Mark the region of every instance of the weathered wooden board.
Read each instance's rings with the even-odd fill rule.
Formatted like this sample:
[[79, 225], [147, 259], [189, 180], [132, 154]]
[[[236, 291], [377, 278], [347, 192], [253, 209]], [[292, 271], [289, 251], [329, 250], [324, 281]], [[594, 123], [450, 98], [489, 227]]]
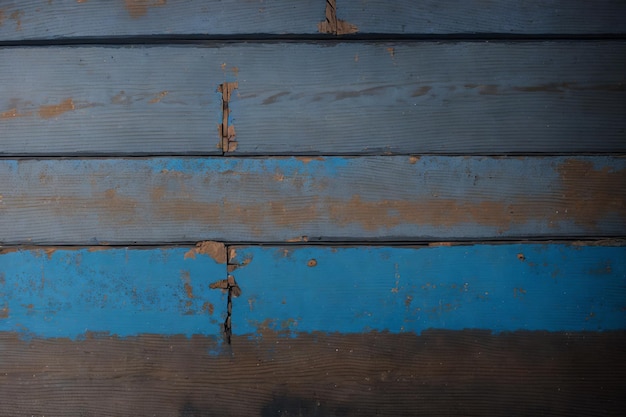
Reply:
[[27, 1], [5, 1], [0, 4], [0, 40], [16, 40], [190, 35], [214, 37], [227, 37], [247, 35], [269, 35], [372, 34], [424, 35], [481, 33], [486, 34], [574, 35], [587, 34], [622, 34], [626, 32], [626, 25], [621, 17], [626, 13], [626, 7], [621, 0], [602, 0], [591, 2], [583, 0], [539, 0], [486, 2], [478, 0], [457, 0], [442, 2], [432, 0], [360, 1], [338, 0], [301, 0], [296, 3], [288, 0], [240, 1], [236, 0], [206, 1], [174, 0], [118, 0], [112, 1], [64, 0], [44, 1], [31, 0]]
[[597, 1], [579, 0], [499, 0], [495, 1], [467, 0], [447, 0], [443, 2], [436, 0], [397, 0], [391, 1], [379, 0], [363, 2], [344, 0], [339, 0], [337, 6], [338, 17], [346, 20], [358, 27], [359, 32], [385, 34], [472, 34], [476, 33], [508, 35], [517, 34], [540, 35], [626, 34], [626, 23], [622, 17], [626, 14], [626, 2], [619, 0], [601, 0]]
[[[423, 247], [231, 247], [229, 265], [243, 293], [233, 300], [233, 336], [231, 346], [220, 343], [211, 321], [225, 305], [223, 294], [207, 292], [205, 276], [225, 274], [224, 253], [213, 259], [198, 248], [129, 249], [45, 248], [4, 252], [0, 257], [0, 270], [6, 271], [0, 284], [0, 293], [10, 304], [0, 323], [0, 415], [94, 416], [327, 415], [412, 415], [620, 415], [625, 410], [626, 364], [622, 359], [626, 343], [624, 300], [626, 293], [626, 247], [599, 241], [600, 246], [577, 244], [512, 244]], [[89, 329], [89, 318], [100, 317], [99, 333], [66, 330], [76, 326], [58, 321], [70, 311]], [[5, 325], [21, 310], [17, 303], [27, 303], [21, 321], [41, 324], [27, 339], [23, 328]], [[213, 316], [199, 303], [213, 298]], [[153, 320], [160, 322], [156, 334], [137, 333], [154, 330]], [[195, 314], [187, 316], [190, 300]], [[46, 288], [40, 288], [42, 274]]]
[[233, 338], [232, 354], [212, 354], [213, 338], [147, 335], [122, 339], [110, 337], [71, 341], [66, 339], [21, 341], [16, 335], [0, 333], [0, 413], [4, 415], [87, 416], [187, 417], [194, 416], [441, 416], [462, 415], [483, 416], [504, 415], [529, 416], [622, 416], [626, 408], [626, 366], [623, 356], [626, 346], [626, 332], [593, 332], [575, 333], [517, 332], [495, 335], [478, 331], [428, 331], [419, 336], [412, 334], [371, 333], [350, 335], [320, 333], [285, 339], [269, 331], [261, 338], [252, 340], [244, 336]]
[[269, 0], [251, 1], [229, 0], [117, 0], [110, 1], [89, 0], [31, 0], [27, 1], [3, 1], [0, 5], [0, 40], [56, 39], [65, 38], [113, 38], [118, 37], [191, 35], [226, 36], [249, 34], [318, 34], [318, 23], [325, 18], [325, 2], [318, 0], [300, 0], [296, 3], [289, 0]]
[[236, 154], [288, 154], [473, 153], [490, 154], [513, 153], [598, 153], [626, 151], [626, 42], [471, 43], [388, 43], [310, 44], [252, 44], [164, 47], [0, 48], [0, 155], [116, 155], [133, 154], [204, 155], [221, 153], [218, 126], [222, 121], [222, 95], [217, 90], [223, 82], [237, 82], [229, 104], [229, 126], [234, 126], [236, 145], [230, 149]]
[[0, 332], [17, 332], [24, 338], [40, 337], [73, 339], [91, 334], [126, 336], [150, 333], [164, 335], [178, 335], [191, 336], [195, 334], [221, 338], [227, 305], [226, 297], [218, 290], [209, 289], [209, 283], [226, 278], [225, 251], [220, 259], [220, 252], [186, 248], [135, 249], [102, 247], [63, 249], [41, 247], [37, 249], [0, 250]]
[[230, 263], [241, 266], [233, 272], [243, 295], [233, 302], [232, 315], [233, 333], [239, 335], [262, 334], [264, 329], [291, 334], [316, 332], [361, 333], [370, 331], [411, 332], [419, 334], [428, 329], [445, 329], [449, 330], [482, 329], [498, 333], [517, 330], [584, 331], [626, 330], [626, 246], [589, 246], [557, 244], [475, 245], [414, 248], [366, 247], [340, 248], [318, 247], [232, 247]]
[[37, 160], [0, 160], [0, 242], [7, 244], [116, 244], [193, 242], [204, 240], [239, 242], [378, 240], [408, 241], [492, 238], [620, 237], [624, 235], [626, 220], [626, 159], [619, 157], [442, 157], [379, 156], [375, 157], [283, 158], [161, 158]]
[[11, 154], [70, 155], [75, 154], [126, 154], [191, 153], [222, 154], [217, 127], [222, 120], [221, 94], [217, 90], [225, 76], [213, 49], [193, 48], [89, 47], [85, 48], [23, 48], [0, 50], [0, 72], [3, 82], [0, 88], [0, 153]]

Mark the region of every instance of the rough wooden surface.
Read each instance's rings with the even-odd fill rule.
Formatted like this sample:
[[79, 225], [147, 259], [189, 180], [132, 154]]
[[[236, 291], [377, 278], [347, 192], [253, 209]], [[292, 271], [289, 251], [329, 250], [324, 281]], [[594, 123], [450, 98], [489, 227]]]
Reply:
[[625, 129], [626, 97], [626, 43], [614, 42], [456, 43], [356, 43], [332, 45], [320, 44], [243, 44], [173, 47], [134, 47], [12, 48], [0, 50], [0, 72], [4, 81], [0, 86], [0, 155], [61, 155], [222, 154], [220, 124], [224, 123], [220, 84], [234, 82], [228, 106], [228, 124], [236, 144], [229, 149], [234, 154], [289, 154], [473, 153], [488, 154], [517, 153], [600, 153], [626, 151]]
[[70, 338], [83, 337], [88, 333], [124, 336], [150, 333], [166, 335], [173, 334], [191, 335], [199, 334], [222, 338], [222, 324], [226, 316], [226, 299], [222, 291], [209, 289], [209, 283], [226, 278], [226, 265], [218, 263], [213, 257], [215, 253], [204, 251], [197, 252], [195, 248], [176, 248], [140, 249], [95, 247], [87, 248], [71, 248], [42, 247], [37, 249], [0, 249], [0, 332], [18, 332], [27, 338], [32, 336]]
[[289, 333], [307, 332], [362, 333], [369, 331], [408, 332], [420, 333], [431, 328], [448, 330], [483, 329], [495, 332], [526, 330], [565, 331], [594, 331], [623, 330], [626, 322], [626, 246], [589, 246], [558, 244], [509, 244], [495, 245], [480, 244], [463, 246], [444, 246], [419, 248], [359, 247], [352, 248], [304, 247], [233, 247], [231, 262], [241, 266], [232, 272], [243, 293], [233, 301], [232, 314], [233, 334], [255, 334], [264, 328]]
[[266, 330], [259, 338], [233, 337], [232, 349], [216, 354], [212, 338], [152, 335], [124, 338], [96, 337], [78, 341], [56, 339], [21, 341], [12, 333], [1, 333], [0, 413], [4, 415], [89, 416], [187, 417], [194, 416], [439, 416], [462, 415], [484, 416], [503, 415], [530, 416], [621, 416], [625, 408], [626, 370], [623, 353], [626, 348], [626, 335], [622, 332], [549, 333], [541, 332], [518, 332], [493, 335], [483, 331], [432, 331], [419, 335], [410, 334], [369, 333], [352, 335], [314, 333], [288, 338]]
[[[44, 40], [51, 39], [191, 35], [208, 37], [306, 35], [311, 36], [356, 34], [437, 35], [456, 34], [539, 35], [622, 34], [626, 32], [626, 25], [621, 17], [626, 13], [626, 7], [621, 0], [599, 0], [592, 2], [581, 0], [503, 0], [488, 2], [477, 0], [457, 0], [442, 2], [434, 0], [357, 1], [343, 0], [300, 0], [296, 3], [288, 0], [240, 1], [236, 0], [206, 1], [172, 0], [117, 0], [111, 1], [65, 0], [43, 1], [0, 2], [0, 40]], [[330, 8], [333, 12], [329, 26], [324, 25]]]
[[423, 240], [540, 237], [623, 237], [626, 220], [626, 160], [618, 157], [528, 157], [522, 158], [381, 156], [352, 158], [199, 158], [0, 160], [0, 242], [7, 244], [124, 244], [194, 242], [202, 240], [241, 242], [376, 240], [417, 241]]
[[492, 1], [470, 0], [398, 0], [390, 1], [380, 0], [363, 2], [344, 0], [337, 0], [338, 16], [347, 20], [356, 25], [361, 33], [394, 34], [402, 35], [411, 34], [491, 34], [510, 35], [519, 34], [536, 35], [621, 34], [626, 33], [626, 23], [622, 18], [626, 13], [626, 4], [620, 0], [601, 0], [592, 2], [585, 0], [502, 0]]

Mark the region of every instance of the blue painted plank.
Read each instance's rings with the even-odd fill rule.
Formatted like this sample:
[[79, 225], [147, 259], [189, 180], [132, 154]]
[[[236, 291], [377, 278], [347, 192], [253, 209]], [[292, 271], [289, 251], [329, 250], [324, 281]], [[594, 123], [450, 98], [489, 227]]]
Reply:
[[229, 105], [229, 125], [234, 126], [236, 145], [231, 150], [234, 155], [306, 154], [311, 155], [406, 153], [474, 154], [626, 152], [626, 90], [626, 42], [453, 43], [379, 43], [363, 42], [335, 44], [270, 43], [164, 47], [61, 47], [0, 49], [0, 150], [3, 155], [198, 155], [221, 154], [218, 126], [222, 121], [222, 96], [217, 90], [223, 82], [238, 82]]
[[360, 34], [466, 34], [470, 33], [529, 34], [613, 34], [626, 32], [626, 26], [621, 18], [626, 12], [625, 4], [618, 0], [600, 0], [592, 2], [581, 0], [500, 0], [496, 2], [486, 2], [479, 0], [450, 0], [443, 2], [432, 0], [357, 1], [339, 0], [300, 0], [296, 3], [288, 0], [265, 0], [261, 2], [232, 0], [134, 0], [96, 1], [56, 0], [52, 1], [23, 1], [0, 4], [0, 40], [49, 39], [107, 37], [194, 35], [209, 36], [306, 34], [311, 35], [328, 32], [318, 25], [325, 20], [327, 8], [331, 5], [336, 9], [336, 17], [347, 22]]
[[189, 336], [196, 334], [217, 337], [221, 335], [226, 306], [226, 296], [219, 291], [209, 289], [209, 283], [225, 277], [225, 265], [217, 263], [212, 257], [200, 254], [188, 255], [190, 248], [135, 249], [123, 248], [110, 249], [97, 247], [93, 248], [61, 249], [47, 248], [6, 251], [0, 255], [0, 332], [19, 332], [23, 337], [72, 338], [83, 337], [89, 333], [110, 334], [122, 337], [150, 333], [165, 335], [179, 334]]
[[223, 61], [213, 48], [178, 48], [92, 47], [54, 48], [18, 48], [0, 49], [0, 73], [4, 81], [0, 87], [0, 154], [39, 155], [104, 154], [183, 154], [188, 153], [221, 154], [217, 127], [222, 119], [221, 94], [216, 91], [226, 76], [221, 67]]
[[484, 34], [489, 33], [506, 35], [517, 34], [542, 35], [559, 34], [617, 34], [626, 32], [626, 23], [623, 18], [626, 13], [626, 3], [620, 0], [598, 0], [594, 1], [582, 0], [502, 0], [485, 2], [481, 0], [447, 0], [443, 2], [436, 0], [375, 0], [365, 2], [338, 0], [337, 17], [347, 20], [358, 27], [360, 33], [413, 34], [435, 35], [440, 34]]
[[236, 255], [230, 262], [242, 265], [232, 273], [244, 293], [233, 302], [233, 333], [239, 335], [253, 335], [269, 329], [291, 334], [313, 332], [361, 333], [370, 331], [413, 332], [418, 334], [427, 329], [485, 329], [496, 333], [520, 330], [573, 331], [626, 330], [626, 246], [584, 246], [561, 244], [513, 244], [409, 248], [371, 247], [334, 248], [322, 247], [235, 247]]
[[317, 0], [299, 0], [297, 4], [289, 0], [265, 0], [261, 2], [233, 0], [149, 0], [79, 1], [73, 0], [23, 1], [0, 4], [0, 40], [11, 40], [118, 37], [196, 35], [214, 36], [250, 34], [271, 34], [276, 35], [292, 33], [313, 34], [318, 32], [317, 23], [324, 19], [324, 3]]
[[0, 160], [0, 242], [7, 244], [122, 244], [198, 242], [205, 239], [230, 242], [332, 241], [437, 241], [449, 239], [488, 239], [579, 237], [620, 237], [626, 232], [626, 162], [625, 158], [600, 156], [500, 158], [496, 157], [381, 156], [377, 157], [279, 158], [172, 158]]

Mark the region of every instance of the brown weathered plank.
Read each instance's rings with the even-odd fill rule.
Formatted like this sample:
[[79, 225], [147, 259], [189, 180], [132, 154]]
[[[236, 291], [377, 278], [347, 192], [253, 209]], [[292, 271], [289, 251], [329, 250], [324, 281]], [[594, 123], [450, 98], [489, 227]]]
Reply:
[[527, 416], [548, 415], [586, 416], [591, 415], [623, 415], [625, 410], [626, 370], [623, 353], [626, 348], [625, 332], [574, 333], [517, 332], [495, 335], [482, 331], [426, 331], [420, 337], [413, 334], [366, 333], [349, 335], [316, 333], [286, 337], [261, 327], [261, 337], [234, 337], [230, 349], [216, 350], [210, 338], [146, 335], [122, 339], [111, 337], [90, 337], [77, 341], [58, 339], [22, 341], [10, 333], [1, 333], [0, 413], [4, 415], [89, 416], [201, 416], [382, 415], [386, 416], [513, 415]]
[[442, 157], [380, 156], [376, 157], [280, 158], [173, 158], [0, 160], [0, 242], [7, 244], [115, 244], [193, 242], [203, 240], [247, 242], [374, 240], [419, 241], [492, 239], [623, 236], [626, 226], [626, 160], [619, 157]]
[[[218, 154], [226, 148], [234, 154], [317, 154], [446, 153], [462, 154], [626, 152], [626, 88], [626, 42], [603, 42], [469, 43], [428, 43], [270, 44], [231, 44], [218, 46], [138, 47], [7, 48], [0, 51], [0, 155], [59, 155]], [[224, 132], [217, 127], [224, 124], [222, 98], [229, 98], [226, 136], [234, 140], [225, 146], [219, 146]], [[225, 97], [219, 85], [232, 82]]]

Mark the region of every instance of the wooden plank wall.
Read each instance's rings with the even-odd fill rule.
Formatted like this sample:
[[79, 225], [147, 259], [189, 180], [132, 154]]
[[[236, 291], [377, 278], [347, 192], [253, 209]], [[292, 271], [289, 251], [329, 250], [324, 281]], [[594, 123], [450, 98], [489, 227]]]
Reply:
[[620, 0], [360, 1], [29, 0], [0, 2], [0, 415], [91, 416], [277, 416], [624, 415], [626, 387], [626, 110], [626, 2]]

